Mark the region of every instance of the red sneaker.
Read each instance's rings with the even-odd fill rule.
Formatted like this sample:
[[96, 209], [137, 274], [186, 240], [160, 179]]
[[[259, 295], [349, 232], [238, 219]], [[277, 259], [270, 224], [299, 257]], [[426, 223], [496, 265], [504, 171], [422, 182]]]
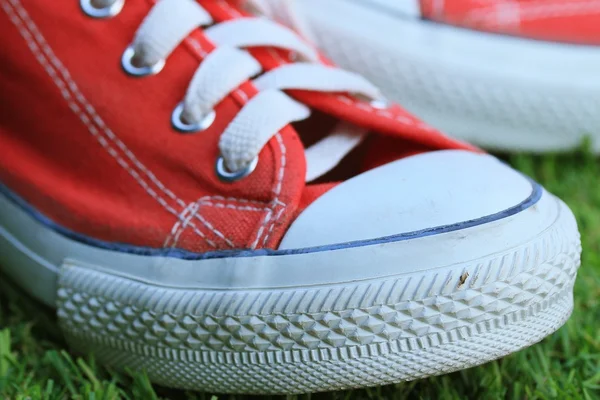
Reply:
[[600, 152], [600, 80], [597, 73], [600, 67], [600, 0], [502, 0], [492, 1], [470, 0], [305, 0], [296, 2], [288, 0], [255, 0], [287, 24], [292, 24], [321, 47], [332, 59], [343, 67], [359, 72], [381, 87], [385, 94], [428, 122], [454, 136], [488, 148], [533, 151], [566, 150], [579, 146], [586, 135], [590, 137], [593, 151]]
[[291, 31], [267, 20], [250, 18], [228, 1], [150, 0], [86, 0], [61, 3], [27, 0], [2, 0], [1, 4], [0, 117], [0, 180], [0, 259], [2, 270], [33, 295], [58, 309], [59, 322], [70, 345], [116, 367], [144, 368], [153, 381], [169, 386], [222, 392], [291, 393], [375, 385], [438, 374], [486, 362], [532, 344], [560, 327], [572, 310], [572, 288], [581, 252], [576, 224], [569, 208], [541, 187], [490, 156], [438, 133], [396, 106], [383, 104], [375, 87], [362, 78], [329, 65]]

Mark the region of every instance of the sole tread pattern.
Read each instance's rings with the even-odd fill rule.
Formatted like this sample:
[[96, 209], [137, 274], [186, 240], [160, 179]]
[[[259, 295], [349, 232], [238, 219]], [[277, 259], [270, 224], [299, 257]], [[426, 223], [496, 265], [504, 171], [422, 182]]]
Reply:
[[516, 248], [470, 263], [361, 282], [349, 282], [319, 287], [228, 291], [194, 290], [158, 287], [74, 265], [63, 266], [59, 283], [58, 304], [59, 320], [67, 338], [77, 349], [93, 350], [101, 361], [119, 367], [142, 368], [158, 383], [183, 388], [229, 392], [264, 393], [295, 393], [377, 385], [445, 373], [483, 363], [503, 356], [539, 341], [562, 325], [572, 311], [572, 290], [580, 260], [580, 245], [574, 222], [567, 218], [557, 222], [535, 239]]

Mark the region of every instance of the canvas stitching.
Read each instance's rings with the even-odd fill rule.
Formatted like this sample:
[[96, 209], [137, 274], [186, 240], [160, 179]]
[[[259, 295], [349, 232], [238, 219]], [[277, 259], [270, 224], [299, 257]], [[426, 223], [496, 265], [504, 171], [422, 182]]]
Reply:
[[[63, 76], [67, 84], [77, 99], [104, 132], [127, 156], [133, 164], [139, 168], [162, 192], [175, 201], [182, 207], [186, 207], [186, 203], [165, 186], [151, 171], [140, 162], [137, 158], [115, 134], [106, 125], [82, 94], [66, 69], [56, 57], [41, 34], [37, 29], [33, 21], [29, 18], [21, 4], [15, 4], [20, 0], [10, 0], [15, 8], [22, 8], [20, 15], [39, 42], [46, 55]], [[136, 171], [127, 166], [127, 170], [132, 174], [144, 189], [164, 207], [169, 206], [164, 199], [156, 194]], [[232, 243], [222, 232], [216, 229], [199, 215], [193, 216], [217, 236], [229, 243]], [[206, 235], [201, 232], [194, 223], [191, 222], [186, 225], [192, 226], [193, 231], [207, 241], [211, 246], [216, 247], [215, 243], [206, 238]], [[192, 38], [189, 38], [191, 43], [196, 45], [198, 51], [201, 51], [204, 56], [207, 54], [202, 48], [199, 42]], [[118, 157], [120, 166], [127, 165], [126, 161], [122, 160], [113, 148], [111, 155]], [[168, 211], [174, 215], [179, 215], [172, 207], [168, 207]], [[100, 134], [91, 124], [85, 124], [91, 129]], [[240, 97], [247, 99], [246, 95], [240, 91]], [[70, 105], [70, 107], [74, 112], [73, 107], [78, 108], [76, 104]], [[68, 92], [63, 92], [63, 97], [66, 93], [68, 97], [72, 99]], [[83, 116], [89, 120], [80, 110], [80, 118]], [[100, 135], [98, 140], [105, 141]], [[61, 83], [60, 78], [56, 77]], [[59, 84], [55, 79], [55, 83]], [[245, 199], [237, 199], [242, 201]]]
[[[229, 239], [224, 236], [221, 232], [217, 230], [207, 221], [199, 214], [193, 214], [193, 218], [194, 217], [198, 219], [206, 226], [210, 229], [218, 236], [224, 240], [229, 246], [233, 247], [233, 242]], [[208, 55], [208, 52], [203, 48], [202, 44], [192, 37], [188, 37], [185, 41], [190, 43], [195, 51], [197, 51], [200, 56], [204, 58]], [[234, 91], [234, 94], [238, 96], [243, 103], [247, 102], [248, 96], [239, 88]], [[240, 208], [237, 210], [244, 211], [248, 211], [250, 210]], [[182, 229], [185, 230], [185, 224]], [[177, 224], [178, 220], [174, 223]], [[243, 200], [242, 198], [237, 200]], [[182, 232], [178, 233], [181, 234]]]
[[[93, 121], [97, 123], [102, 122], [93, 109], [85, 100], [74, 82], [70, 79], [70, 75], [55, 56], [43, 37], [37, 29], [19, 0], [10, 0], [15, 10], [13, 10], [6, 0], [2, 2], [3, 8], [28, 45], [35, 57], [56, 85], [72, 112], [76, 114], [103, 148], [134, 178], [139, 185], [167, 211], [175, 216], [179, 215], [161, 196], [157, 194], [139, 174], [118, 153], [107, 141], [99, 130], [92, 124], [92, 120], [86, 115], [68, 91], [67, 86], [74, 92], [75, 98], [85, 104], [81, 104], [92, 116]], [[123, 150], [128, 152], [131, 157], [135, 157], [128, 149], [124, 149], [124, 145], [119, 139], [115, 143], [116, 136], [102, 123], [101, 127], [112, 141]], [[191, 223], [192, 228], [197, 235], [211, 243], [203, 233], [199, 231], [195, 224]], [[46, 55], [67, 81], [61, 79], [45, 57]], [[155, 179], [154, 175], [137, 161], [138, 166]], [[174, 196], [171, 191], [165, 192], [164, 187], [158, 186], [170, 197]], [[23, 21], [19, 20], [19, 15]]]
[[206, 205], [212, 207], [230, 209], [246, 211], [261, 211], [263, 212], [268, 210], [269, 208], [266, 207], [260, 208], [248, 206], [234, 206], [230, 204], [219, 203], [203, 202], [202, 201], [201, 205]]
[[[196, 39], [188, 37], [189, 41], [192, 45], [192, 47], [203, 57], [207, 57], [208, 53]], [[253, 241], [252, 248], [255, 248], [256, 244], [258, 241], [263, 229], [265, 222], [272, 213], [272, 209], [267, 209], [267, 213], [263, 222], [263, 223], [257, 232], [257, 238]], [[239, 88], [234, 91], [234, 95], [238, 96], [242, 103], [246, 103], [248, 100], [248, 96]], [[247, 210], [240, 210], [243, 211], [249, 211]]]
[[191, 220], [200, 207], [197, 203], [190, 203], [185, 209], [188, 216], [184, 217], [183, 221], [177, 221], [176, 225], [180, 226], [175, 230], [175, 234], [173, 236], [173, 242], [171, 246], [174, 249], [177, 245], [180, 237]]
[[[381, 110], [370, 108], [369, 111], [371, 111], [375, 114], [379, 116], [384, 118], [389, 119], [402, 124], [406, 126], [412, 126], [422, 130], [438, 134], [440, 134], [437, 130], [418, 120], [414, 120], [409, 117], [394, 113], [389, 110]], [[348, 105], [356, 106], [357, 103], [360, 104], [362, 103], [348, 97], [342, 95], [338, 95], [337, 98], [340, 101]]]
[[[39, 42], [47, 55], [62, 75], [76, 97], [80, 102], [92, 116], [94, 120], [104, 131], [109, 138], [113, 140], [122, 151], [128, 156], [131, 161], [149, 177], [151, 181], [169, 197], [176, 201], [180, 206], [185, 207], [185, 202], [178, 197], [161, 182], [148, 168], [144, 166], [126, 146], [105, 124], [91, 105], [83, 96], [75, 83], [70, 76], [70, 74], [62, 64], [55, 56], [31, 20], [27, 15], [21, 15], [25, 22], [30, 21], [29, 26], [34, 35], [37, 36]], [[215, 235], [228, 241], [222, 232], [216, 229], [209, 223], [199, 216], [195, 217], [206, 227], [214, 233]], [[194, 223], [188, 223], [199, 235], [207, 240], [204, 234], [201, 234]], [[199, 47], [201, 49], [200, 44], [194, 40]]]
[[[199, 211], [204, 204], [194, 202], [187, 206], [187, 210], [189, 211], [189, 215], [182, 220], [184, 221], [180, 224], [181, 228], [175, 235], [171, 248], [176, 246], [181, 235], [189, 224], [192, 218], [199, 217], [201, 221], [205, 224], [210, 226], [210, 223], [198, 214]], [[236, 247], [233, 242], [223, 236], [218, 236], [222, 239], [232, 248]], [[177, 231], [177, 229], [173, 228]]]
[[228, 197], [217, 195], [212, 195], [210, 196], [205, 196], [201, 198], [204, 201], [208, 199], [213, 200], [221, 201], [236, 202], [250, 204], [254, 204], [258, 206], [270, 204], [268, 202], [264, 202], [256, 200], [244, 199], [232, 197]]
[[188, 205], [179, 213], [177, 219], [171, 229], [170, 232], [165, 239], [162, 247], [165, 248], [169, 247], [170, 241], [171, 243], [172, 238], [177, 232], [179, 229], [180, 225], [183, 220], [185, 215], [189, 212], [189, 206], [191, 205]]
[[[221, 203], [215, 203], [205, 200], [202, 198], [196, 202], [191, 203], [185, 208], [180, 217], [175, 223], [171, 230], [171, 234], [165, 242], [164, 247], [167, 247], [172, 236], [174, 240], [170, 247], [175, 247], [178, 241], [179, 236], [182, 234], [192, 218], [199, 214], [200, 208], [204, 206], [243, 211], [250, 211], [261, 212], [270, 211], [270, 209], [265, 207], [260, 208], [249, 206], [235, 206], [231, 204]], [[230, 240], [224, 237], [220, 237], [232, 248], [235, 248], [235, 244]], [[208, 224], [210, 223], [202, 217], [202, 221]], [[191, 212], [189, 216], [184, 215]]]
[[[185, 214], [190, 213], [190, 206], [192, 206], [196, 203], [191, 203], [185, 207], [183, 211], [179, 214], [177, 219], [169, 234], [163, 243], [163, 247], [168, 247], [169, 243], [174, 236], [174, 242], [171, 247], [175, 247], [176, 244], [181, 232], [178, 232], [179, 228], [183, 222], [184, 226], [191, 225], [195, 231], [194, 224], [190, 220], [185, 218]], [[211, 240], [205, 237], [203, 233], [199, 232], [208, 244], [215, 248], [217, 248], [216, 244]]]
[[[248, 204], [265, 205], [265, 203], [256, 202], [252, 201], [240, 201], [240, 199], [232, 198], [227, 198], [220, 196], [204, 196], [196, 201], [196, 203], [213, 207], [221, 208], [225, 208], [237, 210], [254, 211], [264, 211], [268, 210], [268, 207], [254, 207], [250, 205], [245, 205], [241, 206], [232, 204], [226, 202], [231, 201], [239, 202], [243, 204]], [[220, 201], [221, 202], [216, 202], [212, 200]]]
[[273, 222], [270, 226], [263, 240], [263, 246], [266, 244], [276, 224], [276, 222], [281, 216], [281, 215], [285, 210], [285, 208], [280, 208], [280, 209], [273, 219]]
[[121, 149], [134, 165], [147, 175], [150, 180], [169, 197], [179, 203], [182, 207], [186, 204], [180, 199], [159, 180], [156, 177], [145, 165], [140, 162], [137, 158], [103, 121], [92, 106], [82, 94], [68, 71], [56, 56], [35, 24], [28, 15], [20, 0], [10, 0], [25, 23], [38, 42], [45, 54], [50, 60], [53, 65], [61, 74], [66, 84], [68, 85], [75, 97], [109, 138]]
[[[170, 247], [173, 247], [177, 244], [179, 236], [182, 234], [188, 224], [188, 222], [198, 214], [201, 208], [206, 206], [211, 207], [244, 211], [265, 212], [271, 210], [266, 207], [255, 207], [247, 205], [239, 206], [223, 202], [214, 202], [210, 200], [240, 201], [239, 199], [233, 198], [225, 198], [221, 196], [203, 196], [195, 202], [190, 203], [181, 213], [179, 219], [175, 223], [171, 230], [171, 234], [168, 240], [165, 241], [165, 246], [166, 248], [172, 236], [174, 240]], [[232, 248], [235, 247], [234, 243], [230, 240], [224, 237], [220, 237]], [[201, 219], [207, 224], [210, 224], [202, 216]], [[250, 201], [246, 201], [242, 203], [250, 203]]]
[[262, 222], [257, 231], [257, 233], [254, 241], [252, 243], [250, 248], [255, 249], [262, 235], [266, 225], [269, 220], [270, 222], [270, 218], [273, 213], [273, 209], [269, 207], [269, 209], [265, 215]]
[[191, 214], [190, 219], [195, 218], [201, 221], [202, 224], [208, 228], [216, 235], [220, 238], [228, 245], [233, 248], [234, 247], [233, 242], [229, 239], [222, 233], [218, 230], [203, 217], [199, 214], [198, 213], [198, 212], [200, 208], [199, 206], [198, 209]]
[[[280, 167], [278, 172], [276, 181], [272, 190], [275, 194], [275, 197], [268, 205], [264, 219], [257, 231], [256, 236], [251, 245], [252, 250], [256, 247], [267, 225], [271, 220], [274, 210], [277, 206], [281, 206], [285, 209], [286, 205], [280, 201], [279, 197], [285, 172], [285, 167], [287, 162], [286, 155], [286, 148], [279, 132], [275, 136], [279, 144], [281, 156], [280, 161]], [[220, 0], [218, 3], [219, 7], [233, 16], [242, 16], [240, 13], [224, 1]], [[193, 38], [189, 37], [187, 39], [192, 46], [201, 56], [206, 57], [207, 53], [199, 42]], [[239, 97], [243, 104], [248, 101], [248, 96], [242, 89], [238, 88], [234, 92], [235, 95]], [[263, 242], [265, 243], [273, 229], [273, 225], [270, 226], [267, 237]], [[271, 223], [275, 224], [276, 220]], [[280, 211], [277, 215], [281, 215]], [[243, 210], [247, 211], [251, 210]]]
[[[284, 203], [280, 202], [279, 198], [281, 191], [287, 163], [287, 149], [279, 131], [275, 136], [277, 142], [279, 146], [281, 156], [280, 161], [280, 167], [278, 171], [275, 185], [273, 189], [275, 196], [272, 202], [271, 209], [266, 215], [257, 233], [256, 238], [251, 247], [255, 249], [263, 233], [267, 228], [269, 222], [270, 224], [267, 233], [263, 241], [263, 245], [266, 244], [272, 233], [274, 225], [283, 212], [288, 206]], [[271, 49], [270, 52], [273, 57], [279, 60], [282, 65], [284, 62], [275, 51]], [[272, 219], [275, 209], [279, 204], [283, 208], [278, 212], [276, 217]], [[221, 0], [219, 4], [223, 4]]]
[[[266, 244], [272, 233], [274, 225], [287, 207], [287, 206], [279, 201], [279, 197], [282, 186], [283, 178], [286, 165], [286, 149], [281, 136], [278, 132], [275, 137], [280, 147], [281, 159], [280, 163], [280, 167], [278, 175], [278, 180], [274, 191], [276, 196], [273, 201], [272, 212], [268, 214], [268, 216], [261, 227], [266, 229], [267, 225], [267, 221], [270, 222], [270, 225], [266, 235], [263, 241], [263, 245]], [[275, 217], [276, 218], [271, 219], [277, 205], [281, 205], [282, 207]], [[254, 247], [257, 245], [261, 235], [257, 235]]]
[[[208, 52], [204, 49], [201, 43], [192, 37], [187, 37], [185, 42], [189, 42], [202, 58], [206, 58], [208, 56]], [[230, 240], [225, 237], [221, 232], [212, 228], [212, 225], [203, 219], [201, 216], [197, 215], [196, 218], [200, 219], [204, 224], [215, 232], [216, 235], [224, 239], [228, 244], [232, 245]], [[240, 101], [245, 104], [248, 100], [247, 94], [242, 90], [238, 88], [233, 93], [233, 95], [237, 96]], [[249, 210], [239, 209], [237, 210], [243, 211], [247, 211]]]
[[203, 58], [207, 58], [208, 54], [203, 48], [201, 45], [195, 38], [189, 36], [184, 40], [188, 43], [193, 47], [193, 49], [197, 51], [199, 55]]

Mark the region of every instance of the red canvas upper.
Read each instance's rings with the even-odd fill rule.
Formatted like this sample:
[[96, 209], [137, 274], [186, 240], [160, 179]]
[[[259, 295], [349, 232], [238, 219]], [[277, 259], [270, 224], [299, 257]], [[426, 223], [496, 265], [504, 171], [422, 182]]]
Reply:
[[[91, 19], [82, 12], [76, 0], [57, 2], [43, 0], [3, 0], [0, 15], [0, 149], [0, 181], [47, 217], [66, 228], [99, 240], [158, 248], [174, 247], [192, 251], [207, 251], [220, 249], [276, 247], [293, 219], [303, 208], [336, 183], [305, 184], [305, 162], [303, 146], [296, 131], [290, 125], [281, 130], [260, 153], [258, 167], [251, 175], [235, 183], [222, 183], [214, 173], [220, 134], [248, 99], [258, 92], [249, 81], [216, 106], [216, 122], [204, 131], [194, 135], [180, 135], [170, 125], [171, 111], [182, 99], [193, 72], [214, 47], [198, 28], [170, 56], [161, 72], [153, 76], [134, 78], [124, 73], [120, 66], [121, 55], [153, 4], [152, 0], [127, 0], [121, 14], [109, 19]], [[364, 170], [411, 153], [444, 148], [473, 149], [467, 145], [441, 135], [396, 106], [381, 111], [346, 94], [327, 94], [308, 92], [290, 92], [293, 97], [318, 110], [362, 126], [374, 132], [366, 143], [360, 169]], [[226, 1], [201, 1], [216, 21], [242, 17], [242, 12]], [[290, 61], [286, 52], [257, 48], [251, 52], [267, 70]], [[385, 147], [385, 154], [377, 155]]]
[[468, 28], [490, 32], [507, 34], [530, 38], [552, 41], [585, 44], [600, 44], [600, 1], [596, 0], [420, 0], [423, 16], [429, 19]]

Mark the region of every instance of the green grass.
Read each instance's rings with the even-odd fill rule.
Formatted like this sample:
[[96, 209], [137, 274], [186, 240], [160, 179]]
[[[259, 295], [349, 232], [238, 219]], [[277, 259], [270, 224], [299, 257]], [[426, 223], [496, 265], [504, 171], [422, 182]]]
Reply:
[[[584, 150], [574, 154], [541, 156], [517, 155], [506, 158], [512, 165], [535, 178], [568, 203], [574, 211], [579, 222], [583, 240], [583, 261], [575, 289], [575, 310], [569, 322], [556, 333], [537, 345], [498, 361], [448, 375], [406, 383], [369, 389], [301, 396], [288, 396], [289, 399], [390, 399], [420, 398], [425, 399], [503, 398], [526, 399], [600, 399], [600, 162]], [[143, 373], [119, 373], [98, 365], [91, 356], [81, 357], [68, 353], [51, 310], [44, 308], [24, 295], [0, 275], [0, 399], [149, 399], [211, 399], [213, 395], [177, 391], [153, 386]], [[214, 396], [219, 399], [242, 399], [246, 396]]]

